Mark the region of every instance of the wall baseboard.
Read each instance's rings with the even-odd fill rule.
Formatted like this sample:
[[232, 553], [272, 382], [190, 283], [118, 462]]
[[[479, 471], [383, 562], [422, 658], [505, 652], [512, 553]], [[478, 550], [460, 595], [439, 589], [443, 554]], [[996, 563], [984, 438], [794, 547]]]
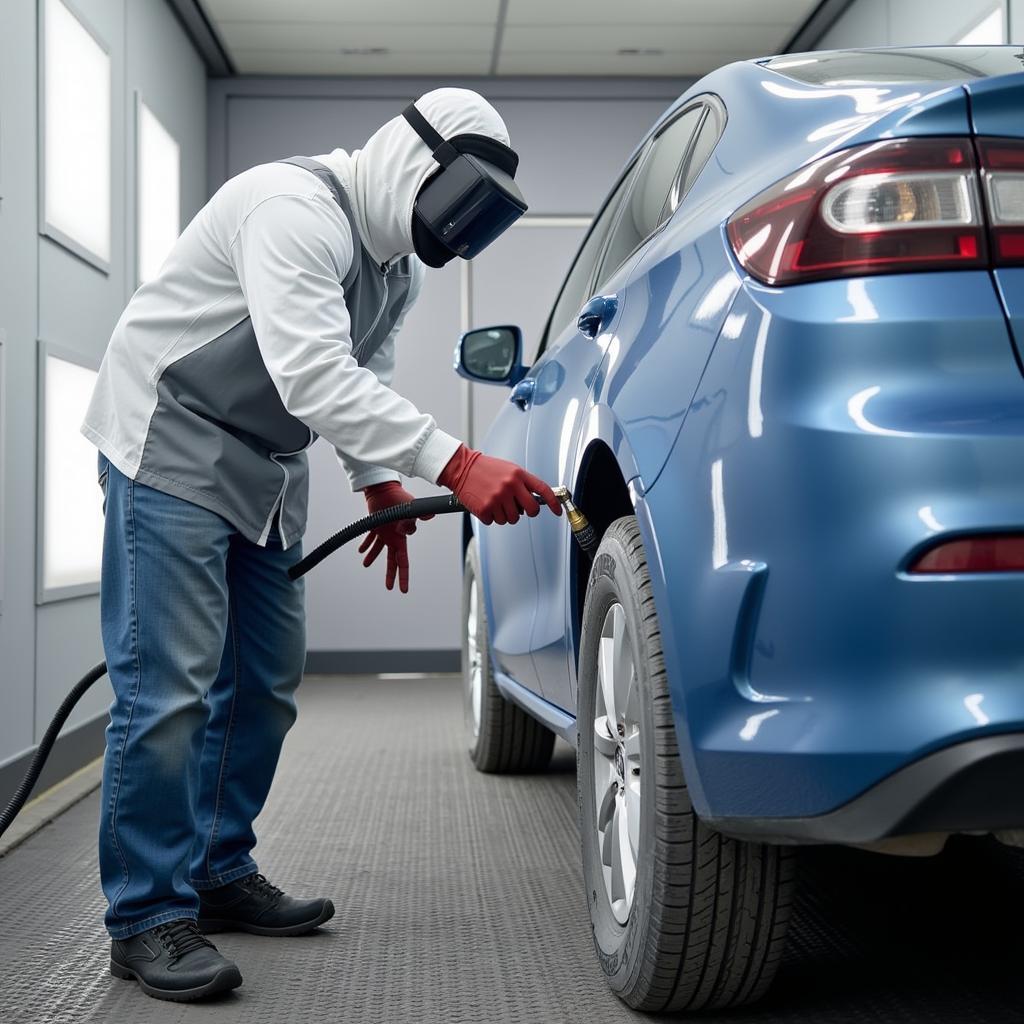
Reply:
[[[94, 760], [103, 753], [105, 746], [104, 734], [108, 721], [108, 715], [104, 713], [75, 727], [58, 738], [30, 798], [34, 798]], [[13, 795], [22, 779], [35, 752], [35, 747], [0, 767], [0, 804], [5, 804]]]
[[315, 650], [307, 652], [305, 671], [309, 674], [322, 674], [361, 675], [387, 673], [444, 673], [461, 671], [461, 652], [456, 649], [423, 649], [419, 650]]

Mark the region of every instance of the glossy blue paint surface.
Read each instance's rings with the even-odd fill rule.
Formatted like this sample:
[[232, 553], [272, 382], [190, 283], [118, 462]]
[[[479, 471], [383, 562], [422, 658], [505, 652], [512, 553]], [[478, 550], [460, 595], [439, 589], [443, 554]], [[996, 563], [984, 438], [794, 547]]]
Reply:
[[964, 531], [1024, 529], [1024, 387], [989, 274], [978, 271], [828, 282], [781, 290], [745, 284], [731, 312], [744, 323], [734, 338], [720, 338], [666, 467], [643, 499], [658, 549], [656, 589], [679, 733], [687, 745], [688, 776], [698, 779], [697, 809], [721, 816], [817, 815], [840, 805], [880, 778], [926, 752], [982, 732], [1024, 728], [1024, 575], [909, 578], [902, 572], [913, 553], [934, 537]]
[[1024, 72], [968, 82], [966, 86], [969, 96], [974, 132], [979, 135], [1013, 137], [1020, 138], [1024, 133], [1024, 118], [1020, 115], [1024, 101]]
[[[718, 95], [728, 111], [724, 136], [677, 213], [606, 281], [596, 282], [594, 297], [614, 296], [615, 311], [591, 340], [573, 323], [526, 374], [535, 387], [525, 408], [505, 407], [484, 447], [574, 489], [591, 445], [607, 446], [630, 487], [651, 570], [684, 768], [697, 811], [720, 817], [798, 817], [831, 811], [926, 752], [978, 735], [1024, 729], [1024, 574], [912, 578], [904, 570], [924, 544], [964, 532], [1024, 529], [1024, 384], [1010, 328], [1024, 342], [1024, 268], [876, 276], [769, 289], [747, 278], [735, 261], [724, 232], [730, 214], [770, 184], [832, 150], [895, 136], [1009, 134], [1019, 75], [975, 84], [944, 84], [818, 88], [750, 63], [726, 66], [698, 83], [672, 109], [705, 91]], [[570, 582], [573, 552], [564, 522], [546, 514], [512, 528], [478, 528], [497, 667], [546, 704], [575, 713], [576, 653]]]

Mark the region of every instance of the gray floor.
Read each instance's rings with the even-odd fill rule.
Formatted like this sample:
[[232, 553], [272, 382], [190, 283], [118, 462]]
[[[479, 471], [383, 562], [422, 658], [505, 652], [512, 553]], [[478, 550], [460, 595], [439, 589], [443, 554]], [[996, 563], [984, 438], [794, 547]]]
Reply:
[[[332, 894], [340, 915], [318, 935], [283, 941], [225, 934], [217, 941], [242, 967], [246, 983], [237, 993], [217, 1003], [186, 1007], [148, 1000], [132, 985], [109, 977], [94, 845], [97, 794], [93, 794], [0, 860], [0, 1022], [23, 1022], [156, 1021], [280, 1022], [508, 1022], [593, 1024], [648, 1019], [625, 1009], [606, 990], [591, 949], [579, 875], [572, 751], [562, 747], [551, 770], [542, 776], [499, 778], [475, 774], [462, 751], [459, 685], [451, 676], [412, 680], [311, 678], [303, 685], [299, 723], [292, 733], [268, 807], [259, 823], [261, 868], [295, 892]], [[1024, 940], [1019, 926], [1024, 887], [1018, 856], [985, 840], [964, 840], [935, 861], [907, 862], [842, 851], [811, 851], [804, 857], [802, 890], [789, 953], [772, 996], [753, 1011], [707, 1018], [719, 1022], [1001, 1022], [1024, 1020]]]

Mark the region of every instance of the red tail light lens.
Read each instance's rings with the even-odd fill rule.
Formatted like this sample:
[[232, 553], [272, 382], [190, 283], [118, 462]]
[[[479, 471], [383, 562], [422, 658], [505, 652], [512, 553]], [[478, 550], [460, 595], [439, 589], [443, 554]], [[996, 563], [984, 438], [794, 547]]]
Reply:
[[1006, 534], [1002, 535], [983, 535], [946, 541], [932, 548], [919, 557], [907, 571], [912, 574], [937, 574], [1011, 572], [1024, 571], [1024, 535]]
[[[905, 139], [880, 142], [834, 153], [811, 164], [774, 185], [739, 210], [728, 222], [729, 238], [740, 264], [754, 277], [767, 284], [786, 284], [818, 279], [902, 271], [986, 266], [988, 257], [975, 158], [970, 139]], [[1008, 194], [1008, 202], [1014, 211], [1017, 193]]]
[[983, 177], [990, 224], [994, 262], [998, 264], [1024, 264], [1024, 142], [1005, 139], [979, 139], [978, 144], [983, 169]]

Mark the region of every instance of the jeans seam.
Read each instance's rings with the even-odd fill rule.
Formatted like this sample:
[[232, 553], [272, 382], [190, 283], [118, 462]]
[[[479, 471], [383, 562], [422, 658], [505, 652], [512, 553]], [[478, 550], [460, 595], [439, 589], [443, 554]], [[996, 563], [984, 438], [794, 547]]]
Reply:
[[141, 656], [138, 633], [137, 591], [136, 570], [137, 566], [136, 551], [136, 534], [134, 512], [134, 482], [127, 480], [127, 513], [126, 522], [129, 534], [127, 548], [129, 562], [131, 641], [135, 664], [135, 675], [132, 695], [118, 758], [117, 778], [111, 798], [110, 817], [111, 837], [121, 863], [124, 880], [111, 902], [111, 914], [116, 917], [118, 901], [128, 885], [130, 878], [129, 868], [117, 835], [116, 819], [118, 798], [123, 774], [124, 758], [135, 708], [141, 688]]
[[222, 753], [212, 825], [209, 841], [207, 846], [206, 867], [207, 876], [212, 877], [211, 861], [214, 847], [219, 837], [219, 831], [224, 812], [223, 805], [223, 794], [227, 766], [230, 755], [232, 737], [238, 697], [240, 668], [240, 656], [236, 623], [235, 602], [229, 588], [228, 628], [230, 636], [233, 661], [231, 706], [225, 732], [224, 745]]
[[247, 864], [204, 880], [198, 885], [194, 880], [190, 880], [190, 884], [198, 892], [216, 888], [258, 873], [258, 867], [254, 864]]
[[108, 930], [111, 937], [116, 940], [124, 940], [156, 926], [167, 921], [184, 919], [196, 921], [198, 916], [196, 912], [176, 910], [162, 912], [138, 922], [133, 923], [114, 930]]

